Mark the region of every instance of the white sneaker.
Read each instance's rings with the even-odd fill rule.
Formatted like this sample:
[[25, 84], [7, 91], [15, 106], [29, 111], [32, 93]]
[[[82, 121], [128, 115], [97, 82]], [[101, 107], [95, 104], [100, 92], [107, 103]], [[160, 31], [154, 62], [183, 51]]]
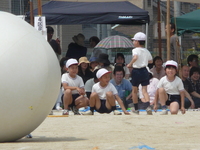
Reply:
[[65, 109], [64, 108], [63, 115], [69, 115], [69, 110]]
[[85, 112], [82, 112], [82, 115], [94, 115], [92, 111], [90, 110], [89, 110]]
[[138, 115], [139, 115], [139, 110], [135, 110], [134, 106], [133, 108], [132, 106], [131, 110], [133, 114]]
[[115, 110], [113, 111], [114, 115], [122, 115], [122, 113], [117, 110]]
[[168, 114], [168, 110], [161, 110], [163, 111], [159, 114], [162, 115], [167, 115]]

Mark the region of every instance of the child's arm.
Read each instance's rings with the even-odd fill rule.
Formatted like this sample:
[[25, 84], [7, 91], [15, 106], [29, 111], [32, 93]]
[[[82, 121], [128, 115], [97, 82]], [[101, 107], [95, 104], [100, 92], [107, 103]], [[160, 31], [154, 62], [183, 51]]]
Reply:
[[67, 83], [62, 83], [62, 85], [64, 89], [65, 90], [70, 89], [71, 91], [76, 90], [78, 91], [80, 95], [85, 95], [85, 91], [84, 88], [74, 87], [70, 86], [69, 87]]
[[138, 56], [136, 55], [134, 55], [131, 61], [127, 66], [129, 68], [131, 68], [133, 64], [138, 58]]
[[195, 107], [195, 106], [194, 102], [189, 93], [185, 90], [184, 89], [185, 97], [188, 98], [191, 103], [191, 108], [194, 109]]
[[182, 90], [181, 92], [180, 90], [181, 102], [181, 111], [183, 115], [185, 113], [184, 102], [184, 96], [185, 98], [184, 90]]
[[115, 95], [115, 97], [118, 103], [122, 109], [125, 115], [130, 115], [130, 113], [126, 111], [125, 107], [124, 106], [123, 102], [118, 95]]

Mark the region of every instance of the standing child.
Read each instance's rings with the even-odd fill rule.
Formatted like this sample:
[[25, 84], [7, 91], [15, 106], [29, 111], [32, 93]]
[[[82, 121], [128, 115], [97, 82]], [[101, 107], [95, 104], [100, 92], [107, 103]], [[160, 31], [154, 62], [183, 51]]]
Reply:
[[148, 103], [147, 106], [148, 106], [146, 110], [148, 115], [152, 115], [152, 112], [149, 101], [149, 96], [147, 92], [147, 86], [149, 83], [149, 74], [147, 68], [148, 63], [152, 63], [152, 57], [149, 51], [145, 48], [144, 47], [146, 39], [146, 35], [144, 33], [140, 32], [137, 32], [133, 38], [132, 37], [133, 43], [135, 48], [132, 51], [132, 53], [133, 57], [131, 61], [131, 62], [126, 66], [130, 68], [133, 67], [132, 73], [132, 97], [135, 109], [133, 112], [134, 113], [139, 115], [138, 104], [138, 87], [140, 83], [142, 86], [142, 92], [144, 96]]
[[157, 93], [155, 98], [155, 102], [154, 109], [156, 112], [157, 108], [157, 102], [159, 97], [162, 109], [162, 115], [168, 115], [167, 106], [169, 106], [171, 114], [177, 114], [180, 106], [183, 115], [185, 113], [184, 102], [184, 87], [181, 79], [178, 77], [176, 75], [178, 67], [177, 62], [173, 61], [174, 60], [170, 60], [166, 62], [165, 67], [166, 76], [162, 77], [159, 82], [157, 88]]
[[85, 94], [84, 85], [83, 81], [81, 77], [77, 75], [78, 71], [78, 63], [76, 59], [69, 59], [66, 63], [66, 68], [68, 69], [68, 73], [63, 74], [61, 80], [63, 88], [63, 93], [64, 91], [63, 98], [64, 108], [63, 115], [68, 115], [69, 113], [69, 107], [71, 108], [74, 113], [74, 115], [80, 115], [78, 109], [82, 107], [88, 106], [88, 102], [89, 102], [88, 98], [84, 96]]
[[109, 82], [110, 80], [110, 73], [112, 73], [104, 68], [103, 68], [99, 70], [98, 70], [96, 75], [99, 80], [99, 82], [95, 84], [94, 85], [92, 88], [92, 92], [90, 98], [90, 110], [82, 114], [85, 115], [93, 115], [95, 110], [100, 113], [109, 113], [113, 111], [114, 113], [114, 115], [121, 115], [121, 113], [120, 112], [116, 110], [116, 105], [115, 100], [117, 100], [122, 109], [124, 113], [124, 114], [129, 115], [124, 106], [122, 101], [118, 95], [118, 93], [115, 87]]

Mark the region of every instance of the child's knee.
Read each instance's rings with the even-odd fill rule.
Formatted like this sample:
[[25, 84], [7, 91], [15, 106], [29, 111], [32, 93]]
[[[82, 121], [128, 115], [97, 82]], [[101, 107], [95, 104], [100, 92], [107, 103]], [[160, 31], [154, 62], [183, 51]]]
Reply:
[[90, 99], [98, 96], [98, 94], [96, 92], [92, 92], [90, 96]]
[[113, 97], [113, 93], [110, 91], [108, 92], [106, 92], [106, 97]]
[[66, 89], [64, 92], [64, 95], [70, 95], [71, 94], [72, 96], [72, 91], [70, 89]]
[[164, 88], [159, 88], [158, 92], [160, 93], [158, 94], [162, 94], [166, 91], [165, 90]]

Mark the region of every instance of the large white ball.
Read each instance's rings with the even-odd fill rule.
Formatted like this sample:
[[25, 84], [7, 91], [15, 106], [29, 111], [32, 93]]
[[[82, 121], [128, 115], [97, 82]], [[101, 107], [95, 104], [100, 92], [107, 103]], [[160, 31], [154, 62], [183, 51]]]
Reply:
[[0, 12], [0, 82], [0, 142], [13, 141], [17, 140], [30, 133], [41, 124], [50, 112], [57, 98], [60, 88], [60, 77], [61, 77], [59, 64], [57, 58], [49, 44], [41, 34], [33, 27], [21, 19], [11, 14], [4, 12]]

